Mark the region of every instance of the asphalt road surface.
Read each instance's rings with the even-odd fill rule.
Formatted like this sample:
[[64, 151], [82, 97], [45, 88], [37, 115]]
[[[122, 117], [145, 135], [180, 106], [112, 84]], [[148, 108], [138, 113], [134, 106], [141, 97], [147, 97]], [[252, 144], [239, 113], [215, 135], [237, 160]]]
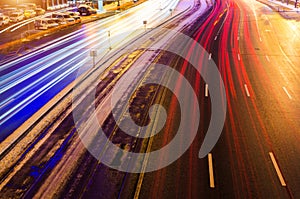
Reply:
[[[135, 43], [139, 47], [133, 51], [127, 51], [120, 57], [112, 57], [108, 68], [98, 74], [96, 68], [82, 84], [96, 84], [95, 115], [89, 116], [90, 105], [82, 113], [82, 120], [74, 121], [71, 112], [75, 111], [69, 106], [47, 127], [23, 150], [18, 144], [5, 156], [1, 157], [1, 165], [10, 165], [1, 169], [1, 195], [5, 197], [22, 197], [26, 198], [39, 197], [82, 198], [300, 198], [300, 175], [299, 166], [300, 161], [299, 134], [300, 122], [299, 87], [299, 54], [300, 50], [299, 23], [292, 20], [286, 20], [266, 6], [253, 0], [247, 1], [239, 0], [215, 1], [213, 6], [201, 11], [205, 1], [197, 1], [183, 17], [166, 24], [168, 28], [184, 33], [195, 40], [190, 43], [178, 42], [178, 37], [163, 38], [168, 36], [166, 32], [153, 31]], [[162, 82], [173, 76], [164, 72], [158, 64], [171, 66], [186, 78], [193, 88], [199, 101], [200, 121], [197, 134], [188, 150], [178, 159], [168, 166], [156, 171], [146, 173], [134, 174], [114, 170], [101, 163], [107, 156], [111, 157], [113, 165], [122, 165], [129, 156], [117, 154], [104, 148], [97, 152], [97, 161], [85, 148], [75, 132], [84, 132], [81, 138], [97, 136], [89, 133], [100, 132], [91, 124], [93, 116], [97, 118], [108, 138], [116, 145], [126, 151], [136, 152], [154, 151], [167, 145], [175, 136], [181, 122], [180, 114], [194, 114], [194, 101], [186, 95], [183, 99], [187, 103], [183, 107], [171, 91], [156, 85], [140, 86], [144, 80], [157, 78]], [[212, 151], [204, 158], [198, 157], [206, 132], [209, 127], [212, 113], [210, 87], [191, 65], [186, 61], [191, 54], [198, 56], [199, 68], [214, 60], [220, 72], [225, 86], [227, 110], [225, 123], [221, 136]], [[149, 124], [148, 112], [151, 105], [158, 103], [166, 107], [167, 120], [160, 133], [148, 139], [141, 139], [128, 135], [117, 126], [132, 117], [136, 124], [143, 126]], [[126, 95], [137, 88], [128, 105], [121, 105], [121, 100], [118, 109], [121, 115], [116, 122], [108, 108], [112, 97], [112, 91], [118, 80], [127, 74], [133, 81]], [[146, 50], [160, 40], [170, 49], [175, 47], [181, 52], [185, 52], [186, 57], [180, 57], [169, 52]], [[206, 54], [195, 51], [196, 40], [207, 50]], [[180, 78], [176, 82], [177, 91], [187, 92]], [[156, 158], [161, 159], [170, 157], [173, 151], [165, 151]], [[192, 135], [187, 130], [179, 143], [183, 143]], [[107, 146], [106, 142], [94, 140], [96, 146]], [[149, 166], [154, 163], [145, 159], [140, 164]], [[78, 104], [83, 103], [84, 94], [78, 96]], [[90, 93], [89, 86], [83, 89], [86, 93]], [[128, 106], [129, 114], [122, 112]], [[135, 69], [135, 73], [128, 72], [131, 68]], [[182, 150], [183, 146], [178, 143], [178, 148]], [[12, 160], [15, 153], [18, 160]], [[76, 125], [82, 124], [82, 129]], [[140, 65], [145, 62], [149, 64]]]
[[[125, 11], [115, 16], [101, 20], [100, 23], [90, 23], [85, 25], [81, 28], [63, 36], [50, 41], [36, 48], [31, 52], [21, 57], [18, 57], [1, 63], [0, 76], [1, 74], [0, 123], [2, 130], [0, 136], [1, 141], [11, 133], [51, 99], [80, 75], [77, 71], [86, 65], [93, 66], [93, 59], [97, 62], [106, 56], [111, 47], [115, 47], [121, 43], [133, 37], [132, 35], [137, 34], [144, 31], [143, 19], [149, 17], [148, 26], [156, 24], [170, 15], [168, 8], [172, 8], [177, 1], [165, 1], [165, 10], [159, 10], [158, 4], [152, 8], [150, 3], [146, 2], [130, 10]], [[95, 58], [90, 57], [90, 51], [96, 51]], [[88, 68], [84, 70], [80, 70], [83, 74]]]
[[[177, 161], [173, 165], [156, 172], [145, 174], [140, 194], [141, 198], [193, 198], [298, 198], [300, 176], [298, 167], [300, 162], [299, 155], [299, 95], [299, 67], [299, 29], [299, 22], [286, 20], [266, 6], [255, 1], [223, 1], [216, 4], [212, 13], [205, 23], [194, 34], [195, 38], [211, 53], [211, 58], [216, 61], [223, 78], [226, 88], [228, 109], [225, 125], [220, 140], [212, 151], [212, 158], [214, 173], [214, 189], [209, 178], [209, 167], [208, 158], [202, 159], [197, 158], [201, 140], [201, 136], [196, 140], [188, 151]], [[202, 104], [207, 104], [204, 95], [205, 85], [203, 81], [200, 97]], [[205, 121], [202, 128], [207, 129]], [[274, 165], [279, 166], [277, 173]], [[204, 115], [204, 121], [208, 115]]]

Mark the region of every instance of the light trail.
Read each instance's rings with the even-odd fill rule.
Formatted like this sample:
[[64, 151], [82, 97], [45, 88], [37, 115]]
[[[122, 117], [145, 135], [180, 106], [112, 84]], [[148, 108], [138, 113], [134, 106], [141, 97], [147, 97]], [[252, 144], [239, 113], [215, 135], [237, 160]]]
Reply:
[[[0, 92], [1, 93], [0, 104], [1, 108], [0, 113], [0, 125], [3, 127], [21, 111], [47, 92], [57, 93], [62, 89], [61, 82], [70, 82], [74, 80], [77, 70], [81, 67], [89, 68], [85, 66], [90, 65], [91, 58], [89, 56], [89, 50], [93, 49], [97, 49], [98, 56], [96, 61], [102, 58], [109, 48], [108, 44], [110, 39], [112, 47], [116, 49], [143, 32], [138, 30], [143, 28], [142, 19], [147, 17], [149, 28], [153, 27], [160, 23], [164, 19], [170, 16], [169, 9], [177, 6], [178, 0], [174, 1], [170, 0], [164, 2], [166, 6], [163, 10], [157, 9], [159, 5], [157, 0], [150, 0], [133, 8], [125, 11], [117, 15], [104, 19], [100, 21], [87, 24], [81, 29], [50, 42], [44, 45], [36, 51], [4, 64], [0, 68], [1, 75]], [[108, 28], [114, 37], [110, 38], [107, 35]]]

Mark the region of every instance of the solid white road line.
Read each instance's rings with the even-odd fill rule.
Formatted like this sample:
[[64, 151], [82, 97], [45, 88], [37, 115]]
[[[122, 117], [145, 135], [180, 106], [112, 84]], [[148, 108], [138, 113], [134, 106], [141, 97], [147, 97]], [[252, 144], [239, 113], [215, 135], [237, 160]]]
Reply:
[[270, 60], [267, 54], [266, 57], [266, 58], [269, 63], [270, 61]]
[[271, 152], [269, 152], [270, 157], [272, 162], [277, 174], [279, 179], [282, 186], [286, 186], [286, 184], [282, 174], [277, 163], [273, 153]]
[[239, 35], [237, 38], [238, 42], [239, 40]]
[[208, 84], [205, 84], [205, 97], [208, 97]]
[[244, 84], [245, 90], [248, 97], [250, 97], [250, 94], [248, 88], [246, 84]]
[[287, 90], [286, 87], [283, 87], [283, 89], [289, 98], [290, 99], [292, 99], [292, 97]]
[[215, 36], [214, 40], [216, 41], [218, 36]]
[[241, 60], [240, 55], [238, 52], [238, 60], [240, 61]]
[[209, 172], [210, 187], [213, 188], [215, 188], [214, 179], [213, 167], [212, 158], [212, 154], [210, 153], [209, 152], [208, 157]]
[[211, 54], [210, 52], [209, 57], [208, 59], [211, 60], [212, 56], [212, 52]]

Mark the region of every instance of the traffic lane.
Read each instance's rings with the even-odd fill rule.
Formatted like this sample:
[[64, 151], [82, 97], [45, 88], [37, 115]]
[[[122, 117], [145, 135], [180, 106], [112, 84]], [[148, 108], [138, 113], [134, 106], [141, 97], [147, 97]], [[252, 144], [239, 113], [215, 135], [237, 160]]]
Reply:
[[[81, 48], [86, 47], [88, 45], [92, 45], [95, 41], [96, 43], [97, 47], [98, 46], [102, 43], [96, 42], [101, 39], [98, 35], [92, 34], [95, 39], [91, 39], [87, 41], [89, 42], [85, 42], [85, 46], [81, 46]], [[72, 45], [65, 48], [63, 48], [63, 50], [58, 51], [68, 51], [70, 47], [72, 51], [72, 46], [73, 46], [74, 50], [78, 52], [80, 48], [77, 49], [76, 46]], [[7, 107], [7, 103], [5, 108], [9, 110], [9, 106], [11, 107], [15, 107], [13, 103], [11, 103], [12, 101], [11, 100]], [[80, 45], [77, 43], [82, 43], [85, 41], [83, 40], [79, 41], [74, 44]], [[58, 53], [59, 52], [53, 53], [49, 56], [56, 56], [54, 55]], [[9, 131], [4, 134], [6, 135], [12, 130], [5, 128]], [[93, 29], [91, 33], [90, 34], [94, 32], [95, 30], [94, 26]], [[15, 101], [12, 102], [16, 102], [18, 101], [13, 99], [15, 98], [10, 99]], [[23, 122], [26, 118], [24, 120], [24, 117], [21, 117], [21, 118]], [[20, 85], [19, 86], [20, 89], [24, 86]], [[125, 23], [124, 22], [122, 26], [124, 26], [127, 24]], [[76, 56], [76, 54], [72, 53], [73, 55], [71, 56]], [[2, 121], [2, 124], [5, 124], [3, 123], [7, 121]], [[48, 70], [49, 72], [50, 68], [49, 68], [45, 70]], [[14, 94], [15, 90], [15, 88], [13, 92]], [[98, 27], [101, 25], [97, 25]], [[44, 81], [44, 83], [48, 83]], [[46, 58], [49, 57], [48, 55]], [[96, 46], [91, 46], [94, 47]], [[21, 64], [23, 63], [18, 63]], [[54, 65], [57, 66], [59, 65]], [[26, 116], [28, 115], [27, 113]], [[112, 23], [111, 21], [110, 23]], [[86, 49], [85, 51], [87, 51]], [[67, 62], [69, 62], [68, 60]], [[25, 81], [24, 83], [26, 83]], [[55, 92], [54, 90], [53, 92]], [[58, 93], [57, 91], [56, 93]], [[53, 96], [52, 94], [51, 96]], [[5, 97], [4, 95], [3, 97]], [[49, 99], [48, 97], [47, 99]], [[44, 101], [43, 99], [42, 101]], [[36, 110], [35, 108], [34, 110]], [[8, 114], [7, 112], [6, 114]], [[71, 80], [72, 82], [72, 79]], [[24, 96], [25, 98], [25, 95]]]
[[[57, 63], [52, 65], [53, 71], [49, 74], [49, 68], [27, 79], [21, 83], [16, 86], [9, 89], [9, 91], [3, 93], [3, 100], [9, 100], [2, 105], [1, 110], [1, 126], [5, 127], [1, 134], [2, 139], [6, 137], [11, 132], [14, 130], [36, 111], [40, 108], [49, 100], [62, 90], [66, 86], [76, 78], [78, 74], [77, 73], [78, 67], [82, 64], [87, 62], [85, 55], [84, 58], [77, 57], [76, 59], [72, 58], [73, 60], [72, 62], [68, 61], [68, 64], [62, 63]], [[77, 60], [79, 58], [82, 60]]]
[[[219, 180], [215, 184], [223, 185], [220, 189], [222, 190], [230, 196], [238, 198], [241, 197], [280, 197], [285, 198], [289, 197], [289, 191], [281, 186], [273, 167], [269, 154], [270, 147], [269, 138], [265, 130], [264, 124], [261, 121], [261, 117], [257, 110], [257, 106], [251, 100], [247, 101], [248, 97], [244, 84], [240, 81], [245, 77], [244, 71], [237, 70], [240, 66], [237, 64], [237, 54], [231, 55], [230, 56], [234, 57], [231, 65], [237, 65], [231, 71], [238, 74], [234, 75], [227, 79], [232, 79], [234, 83], [230, 82], [230, 86], [235, 88], [228, 87], [229, 90], [236, 90], [236, 95], [231, 94], [229, 100], [229, 105], [228, 109], [230, 116], [228, 117], [231, 121], [226, 121], [225, 128], [225, 135], [229, 135], [227, 139], [227, 143], [229, 149], [227, 155], [231, 157], [230, 161], [223, 156], [219, 156], [224, 152], [224, 148], [221, 144], [220, 150], [221, 152], [216, 151], [220, 143], [222, 143], [222, 138], [213, 151], [214, 156], [217, 163], [222, 165], [220, 169], [216, 169], [216, 173], [221, 170], [217, 175]], [[155, 195], [160, 191], [150, 187], [165, 187], [165, 184], [169, 185], [169, 183], [164, 182], [160, 185], [157, 183], [153, 183], [153, 178], [146, 183], [147, 177], [143, 186], [150, 184], [149, 188], [142, 189], [141, 194], [148, 189]], [[229, 173], [231, 174], [234, 182], [227, 188], [228, 184], [225, 185]], [[154, 180], [166, 174], [157, 174], [159, 177], [154, 178]], [[227, 172], [223, 172], [225, 167], [230, 170]], [[250, 96], [253, 94], [252, 89], [249, 92]], [[234, 191], [224, 191], [227, 190], [232, 190], [234, 186]], [[168, 197], [168, 193], [165, 193], [164, 196]], [[221, 159], [220, 164], [217, 159]], [[248, 87], [252, 88], [250, 83]], [[176, 197], [176, 194], [170, 194]], [[219, 50], [222, 52], [226, 52], [226, 48], [225, 51]], [[230, 67], [228, 64], [226, 67]]]
[[[207, 158], [201, 159], [198, 158], [198, 154], [202, 143], [205, 132], [207, 130], [209, 121], [209, 114], [207, 115], [209, 111], [209, 105], [203, 103], [204, 95], [204, 82], [200, 83], [199, 79], [195, 80], [195, 71], [187, 69], [189, 72], [187, 75], [191, 82], [195, 82], [198, 93], [201, 97], [200, 101], [201, 105], [201, 115], [203, 119], [201, 120], [200, 129], [195, 140], [187, 152], [171, 165], [165, 168], [155, 172], [145, 174], [145, 176], [141, 192], [141, 198], [146, 198], [150, 196], [157, 198], [171, 198], [178, 197], [176, 198], [187, 197], [192, 198], [204, 196], [219, 197], [224, 193], [233, 194], [233, 186], [229, 186], [224, 189], [219, 187], [218, 185], [215, 191], [209, 187], [209, 184]], [[167, 144], [169, 140], [164, 137], [169, 135], [165, 135], [154, 142], [156, 147], [158, 148]], [[176, 133], [176, 128], [170, 126], [167, 130], [167, 134], [172, 134]], [[175, 120], [173, 125], [178, 123], [178, 114]], [[226, 183], [231, 184], [233, 183], [228, 181], [232, 178], [228, 177]], [[177, 64], [180, 70], [181, 64]], [[223, 184], [224, 180], [219, 184]], [[170, 107], [174, 109], [176, 107]], [[170, 130], [174, 128], [174, 131]], [[224, 147], [222, 151], [224, 151]]]
[[[181, 198], [185, 197], [192, 198], [198, 197], [202, 195], [209, 195], [209, 186], [207, 164], [207, 158], [200, 159], [198, 158], [199, 150], [202, 144], [204, 128], [208, 126], [209, 118], [204, 116], [207, 109], [201, 109], [201, 116], [206, 117], [201, 121], [199, 130], [202, 133], [198, 133], [189, 149], [177, 160], [175, 162], [164, 168], [154, 172], [146, 173], [144, 178], [139, 197], [142, 198]], [[173, 139], [177, 132], [180, 121], [180, 116], [184, 110], [189, 112], [193, 111], [184, 106], [180, 107], [177, 101], [173, 102], [174, 94], [170, 92], [165, 91], [163, 104], [168, 112], [167, 120], [164, 129], [159, 134], [155, 136], [151, 150], [151, 151], [160, 149], [169, 143]], [[198, 84], [199, 82], [194, 80], [200, 76], [195, 76], [195, 70], [190, 70], [191, 66], [184, 70], [186, 71], [181, 71], [189, 81]], [[170, 61], [181, 70], [180, 67], [182, 66], [183, 60], [178, 61], [178, 57], [175, 61], [167, 55], [165, 55], [168, 59]], [[157, 158], [163, 158], [171, 155], [167, 154], [172, 152], [170, 151], [165, 151]], [[191, 99], [185, 99], [184, 101], [188, 104], [192, 103]], [[185, 132], [187, 136], [191, 136], [190, 132]], [[167, 65], [173, 65], [170, 63], [163, 63]], [[182, 147], [179, 142], [178, 148]], [[202, 103], [200, 107], [205, 107]], [[149, 164], [153, 164], [150, 161]]]
[[[297, 196], [298, 188], [297, 184], [299, 181], [299, 170], [297, 169], [299, 161], [299, 137], [296, 132], [299, 130], [299, 103], [297, 103], [297, 99], [292, 100], [289, 96], [291, 92], [291, 89], [287, 90], [287, 85], [282, 76], [281, 72], [276, 70], [281, 58], [277, 58], [278, 61], [274, 60], [272, 56], [270, 59], [274, 61], [269, 62], [261, 56], [262, 64], [258, 62], [255, 64], [254, 60], [258, 60], [256, 56], [242, 56], [249, 63], [246, 69], [250, 80], [258, 111], [261, 115], [262, 121], [265, 125], [265, 130], [268, 134], [273, 147], [272, 148], [277, 158], [286, 179], [289, 188], [293, 196]], [[288, 81], [288, 85], [299, 85], [299, 80], [293, 81], [294, 74]], [[285, 74], [284, 77], [290, 77]]]
[[[268, 150], [269, 146], [268, 141], [268, 136], [264, 135], [263, 139], [259, 137], [259, 129], [263, 128], [260, 122], [260, 118], [254, 110], [257, 107], [251, 107], [246, 100], [251, 94], [251, 88], [249, 84], [249, 91], [245, 85], [248, 82], [247, 75], [244, 70], [241, 70], [244, 66], [240, 63], [241, 59], [237, 52], [226, 54], [229, 51], [234, 51], [231, 49], [238, 49], [236, 41], [232, 43], [236, 38], [234, 32], [235, 29], [230, 27], [230, 25], [235, 24], [236, 17], [233, 17], [232, 20], [225, 24], [218, 50], [225, 53], [219, 53], [219, 62], [220, 70], [224, 72], [223, 77], [226, 76], [226, 89], [231, 92], [226, 92], [230, 98], [228, 98], [228, 109], [231, 126], [227, 127], [234, 140], [231, 144], [231, 149], [236, 151], [230, 155], [237, 162], [235, 165], [233, 161], [232, 173], [236, 176], [235, 180], [240, 184], [235, 187], [236, 197], [240, 194], [245, 197], [258, 196], [262, 196], [266, 197], [273, 194], [273, 187], [280, 188], [280, 185], [274, 184], [274, 179], [271, 173], [271, 167], [268, 167], [269, 160], [268, 157]], [[287, 192], [277, 191], [284, 197]], [[259, 166], [261, 162], [265, 162], [263, 166]], [[230, 58], [230, 62], [226, 64], [227, 59]], [[234, 30], [228, 34], [227, 30]], [[265, 186], [268, 191], [264, 192]], [[225, 60], [223, 64], [220, 60]]]
[[[55, 87], [53, 83], [45, 85], [42, 88], [38, 87], [32, 87], [32, 89], [37, 89], [40, 93], [37, 94], [36, 91], [30, 90], [24, 95], [19, 98], [14, 98], [5, 105], [5, 109], [3, 108], [1, 109], [2, 115], [1, 121], [1, 125], [3, 128], [1, 131], [1, 135], [0, 137], [2, 141], [15, 130], [24, 122], [29, 118], [45, 104], [57, 94], [71, 82], [74, 80], [74, 76], [76, 76], [76, 72], [73, 72], [73, 74], [66, 76], [64, 80], [61, 79], [57, 80]], [[26, 94], [30, 95], [29, 99]], [[16, 104], [19, 106], [16, 108]]]
[[[298, 48], [299, 39], [294, 37], [288, 40], [294, 27], [294, 22], [286, 20], [278, 15], [262, 15], [259, 25], [261, 30], [261, 34], [263, 39], [260, 46], [263, 52], [250, 53], [248, 48], [245, 57], [249, 65], [246, 69], [252, 84], [254, 85], [254, 93], [257, 100], [258, 108], [266, 125], [266, 129], [274, 146], [273, 149], [286, 179], [291, 193], [294, 197], [298, 197], [299, 190], [297, 184], [300, 178], [297, 167], [299, 162], [299, 137], [297, 133], [300, 126], [299, 119], [298, 87], [299, 83], [299, 68], [296, 66], [299, 61], [299, 57], [294, 55]], [[253, 35], [251, 39], [256, 40]], [[283, 43], [288, 43], [286, 47]], [[294, 48], [294, 51], [289, 51]]]
[[[229, 114], [231, 119], [225, 123], [226, 130], [225, 134], [227, 135], [234, 134], [228, 138], [227, 145], [229, 145], [227, 155], [231, 157], [231, 160], [225, 159], [224, 161], [224, 157], [220, 156], [220, 161], [225, 164], [220, 164], [217, 158], [213, 159], [219, 164], [223, 166], [219, 169], [215, 169], [218, 177], [216, 183], [223, 194], [225, 193], [232, 197], [253, 197], [257, 196], [267, 197], [271, 195], [276, 196], [280, 195], [283, 197], [287, 196], [286, 190], [281, 191], [280, 188], [281, 188], [280, 184], [276, 184], [276, 173], [273, 177], [271, 161], [269, 160], [268, 151], [263, 149], [268, 147], [264, 139], [260, 140], [257, 138], [258, 132], [255, 131], [256, 136], [253, 136], [253, 130], [250, 129], [243, 134], [243, 130], [242, 126], [245, 124], [251, 126], [252, 124], [256, 130], [260, 127], [260, 123], [257, 122], [258, 118], [254, 118], [249, 123], [249, 113], [242, 117], [237, 122], [234, 120], [235, 116], [239, 116], [243, 110], [241, 110], [241, 105], [231, 105], [230, 101]], [[159, 183], [150, 183], [154, 180], [149, 180], [150, 182], [146, 183], [146, 177], [143, 186], [147, 186], [149, 184], [158, 187], [166, 187], [161, 185], [156, 185]], [[158, 193], [159, 197], [160, 190], [156, 190], [150, 188], [142, 189], [141, 194], [146, 190], [151, 190], [150, 192], [154, 194]], [[224, 175], [223, 173], [232, 175], [234, 183], [226, 183], [229, 178], [229, 175]], [[247, 140], [243, 139], [249, 134], [253, 141], [246, 144]], [[172, 196], [177, 196], [176, 193], [171, 193], [165, 192], [165, 197]], [[189, 188], [183, 189], [178, 191], [190, 196], [191, 193], [183, 191], [181, 190], [188, 190]], [[219, 158], [217, 149], [215, 148], [213, 154], [218, 154], [214, 156]], [[223, 171], [224, 167], [230, 170], [227, 172], [218, 172], [219, 170]], [[237, 91], [238, 95], [242, 98], [247, 94], [241, 94]], [[223, 152], [225, 147], [221, 145], [220, 154]], [[166, 175], [159, 173], [156, 179]], [[239, 79], [234, 80], [238, 82], [236, 87], [240, 87]], [[268, 186], [268, 190], [266, 193], [263, 189]], [[264, 167], [261, 167], [261, 162], [264, 162]], [[169, 183], [163, 181], [162, 184], [164, 185]], [[260, 144], [254, 144], [254, 148], [251, 142]], [[236, 95], [232, 97], [236, 100]], [[248, 153], [248, 148], [252, 148]], [[274, 186], [277, 191], [273, 191]], [[260, 149], [261, 153], [257, 154]], [[258, 127], [254, 126], [258, 123]], [[176, 182], [176, 180], [172, 180], [172, 182]], [[173, 188], [176, 190], [177, 186]], [[247, 146], [247, 144], [251, 146], [252, 147]], [[172, 178], [169, 175], [168, 178]], [[219, 142], [217, 146], [219, 146]]]
[[[277, 184], [276, 174], [273, 175], [272, 171], [272, 166], [269, 159], [268, 154], [270, 147], [268, 143], [268, 138], [263, 131], [263, 126], [261, 126], [260, 118], [255, 111], [255, 104], [253, 105], [250, 98], [252, 94], [248, 81], [243, 76], [245, 75], [243, 71], [240, 71], [241, 65], [236, 54], [233, 55], [224, 53], [225, 59], [231, 59], [227, 65], [223, 63], [220, 70], [224, 71], [223, 78], [226, 74], [225, 84], [228, 91], [227, 93], [228, 111], [227, 120], [225, 124], [225, 131], [222, 135], [227, 135], [227, 143], [229, 146], [229, 150], [227, 156], [230, 165], [230, 172], [234, 181], [234, 190], [232, 194], [233, 198], [246, 197], [268, 197], [273, 196], [275, 197], [279, 195], [283, 197], [287, 196], [285, 189], [281, 190], [280, 182]], [[223, 42], [228, 44], [227, 45], [221, 44], [220, 45], [230, 47], [230, 38], [224, 38]], [[219, 173], [220, 179], [219, 184], [226, 180], [226, 175]], [[214, 150], [215, 157], [219, 157], [218, 144]], [[226, 162], [225, 157], [220, 157], [220, 162]], [[221, 46], [220, 48], [220, 52], [224, 52], [229, 51], [225, 48], [223, 51]], [[215, 172], [223, 171], [223, 168], [217, 168]], [[249, 88], [248, 92], [245, 86], [245, 82]], [[224, 60], [224, 58], [220, 58], [219, 60]], [[221, 150], [224, 148], [220, 146]], [[224, 189], [227, 189], [225, 185]]]
[[[280, 80], [275, 83], [269, 79], [273, 79], [273, 76], [266, 75], [262, 72], [252, 71], [247, 69], [255, 97], [255, 99], [257, 106], [257, 112], [261, 115], [262, 121], [265, 125], [265, 132], [267, 132], [270, 138], [270, 142], [272, 143], [272, 150], [276, 157], [282, 171], [282, 172], [292, 196], [296, 198], [299, 196], [299, 185], [300, 173], [298, 168], [300, 160], [299, 155], [300, 154], [299, 139], [300, 139], [298, 134], [300, 126], [299, 119], [300, 119], [299, 114], [300, 107], [297, 100], [291, 100], [284, 90], [282, 85], [280, 85]], [[278, 66], [269, 64], [270, 67], [276, 67]], [[289, 81], [294, 84], [300, 83]], [[248, 58], [253, 60], [253, 57]]]

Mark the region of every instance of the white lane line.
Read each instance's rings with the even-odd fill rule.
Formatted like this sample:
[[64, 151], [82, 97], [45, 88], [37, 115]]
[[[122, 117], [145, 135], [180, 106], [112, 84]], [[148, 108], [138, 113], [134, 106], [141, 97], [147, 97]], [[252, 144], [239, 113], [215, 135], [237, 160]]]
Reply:
[[212, 52], [211, 54], [210, 52], [209, 57], [208, 59], [211, 60], [212, 56]]
[[279, 179], [282, 186], [286, 186], [286, 184], [282, 174], [277, 163], [273, 153], [271, 152], [269, 152], [270, 157], [272, 162], [277, 174]]
[[286, 88], [287, 87], [282, 87], [285, 92], [289, 98], [290, 99], [292, 99], [292, 96], [291, 96]]
[[238, 52], [238, 60], [240, 61], [241, 60], [240, 55]]
[[210, 187], [213, 188], [215, 188], [214, 179], [213, 167], [212, 158], [212, 154], [210, 153], [209, 152], [208, 157], [209, 172]]
[[260, 38], [260, 42], [262, 42], [262, 38], [260, 36], [259, 40]]
[[216, 41], [218, 36], [215, 36], [214, 40]]
[[270, 60], [267, 54], [266, 56], [265, 56], [268, 62], [270, 62]]
[[238, 42], [239, 40], [239, 35], [237, 38]]
[[205, 84], [205, 97], [208, 97], [208, 84]]
[[244, 86], [247, 96], [250, 97], [250, 94], [248, 88], [246, 84], [244, 84]]

